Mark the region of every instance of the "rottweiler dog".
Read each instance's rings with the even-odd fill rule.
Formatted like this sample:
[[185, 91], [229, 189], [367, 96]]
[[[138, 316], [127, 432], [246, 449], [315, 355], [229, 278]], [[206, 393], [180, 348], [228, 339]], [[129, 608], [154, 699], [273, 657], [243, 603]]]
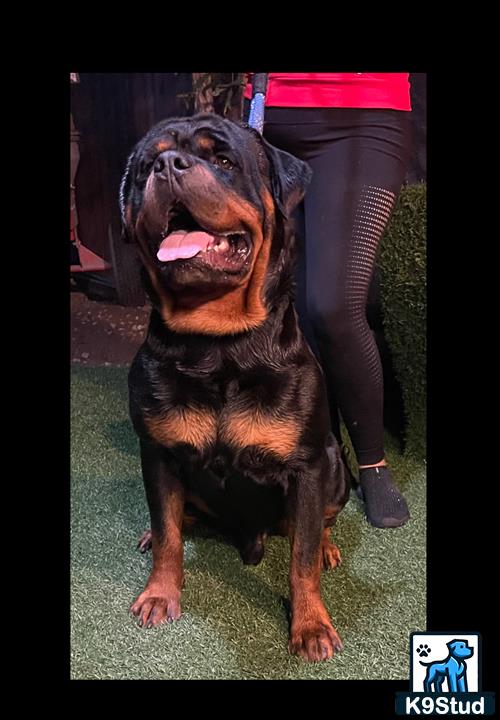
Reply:
[[305, 163], [267, 143], [254, 129], [209, 113], [166, 120], [152, 128], [130, 154], [120, 189], [121, 210], [126, 239], [137, 243], [152, 310], [147, 336], [129, 371], [130, 414], [140, 441], [142, 471], [150, 514], [153, 567], [145, 588], [130, 608], [141, 626], [150, 627], [180, 618], [183, 571], [182, 524], [197, 511], [236, 539], [244, 563], [257, 564], [263, 556], [266, 537], [272, 534], [288, 535], [291, 548], [290, 576], [291, 612], [289, 651], [314, 662], [329, 658], [343, 647], [320, 596], [320, 570], [340, 563], [340, 552], [329, 540], [329, 529], [347, 500], [350, 486], [337, 444], [331, 433], [323, 373], [299, 329], [294, 304], [294, 237], [291, 213], [303, 196], [312, 172]]

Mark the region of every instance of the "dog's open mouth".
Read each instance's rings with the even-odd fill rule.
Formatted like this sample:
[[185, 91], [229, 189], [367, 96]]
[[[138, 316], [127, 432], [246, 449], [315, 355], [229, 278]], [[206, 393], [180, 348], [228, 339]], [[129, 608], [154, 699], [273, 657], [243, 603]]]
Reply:
[[247, 262], [251, 252], [251, 241], [248, 233], [241, 231], [233, 232], [215, 233], [205, 228], [201, 227], [185, 207], [178, 203], [170, 210], [167, 231], [161, 242], [157, 252], [157, 258], [162, 263], [197, 258], [212, 268], [222, 270], [226, 272], [239, 272]]

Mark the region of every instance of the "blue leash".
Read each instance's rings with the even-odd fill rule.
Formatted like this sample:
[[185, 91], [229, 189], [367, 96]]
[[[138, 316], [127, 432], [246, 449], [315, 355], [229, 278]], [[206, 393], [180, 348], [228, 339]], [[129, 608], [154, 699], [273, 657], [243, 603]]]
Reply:
[[254, 73], [252, 81], [252, 98], [250, 108], [248, 123], [251, 127], [255, 129], [261, 134], [262, 134], [264, 124], [265, 96], [267, 87], [268, 77], [268, 73]]

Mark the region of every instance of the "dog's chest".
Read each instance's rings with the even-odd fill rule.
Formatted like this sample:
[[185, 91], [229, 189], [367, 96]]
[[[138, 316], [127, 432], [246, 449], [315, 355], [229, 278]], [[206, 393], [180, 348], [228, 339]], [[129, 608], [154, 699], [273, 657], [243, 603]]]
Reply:
[[222, 382], [208, 381], [199, 383], [187, 382], [181, 377], [175, 390], [154, 415], [146, 418], [146, 425], [149, 433], [156, 441], [169, 448], [174, 448], [181, 444], [188, 445], [205, 456], [221, 446], [238, 453], [248, 448], [256, 448], [281, 459], [287, 459], [294, 452], [300, 437], [300, 424], [296, 412], [290, 407], [291, 391], [288, 381], [285, 387], [278, 374], [263, 371]]

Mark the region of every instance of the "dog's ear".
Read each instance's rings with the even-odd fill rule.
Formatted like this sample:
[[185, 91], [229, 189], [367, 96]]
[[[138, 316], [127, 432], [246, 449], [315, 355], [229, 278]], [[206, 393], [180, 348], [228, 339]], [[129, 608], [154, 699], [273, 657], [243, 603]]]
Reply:
[[285, 218], [289, 218], [292, 212], [303, 198], [312, 176], [312, 171], [309, 165], [289, 153], [275, 147], [261, 137], [260, 141], [270, 164], [271, 176], [271, 186], [274, 199], [279, 209]]

